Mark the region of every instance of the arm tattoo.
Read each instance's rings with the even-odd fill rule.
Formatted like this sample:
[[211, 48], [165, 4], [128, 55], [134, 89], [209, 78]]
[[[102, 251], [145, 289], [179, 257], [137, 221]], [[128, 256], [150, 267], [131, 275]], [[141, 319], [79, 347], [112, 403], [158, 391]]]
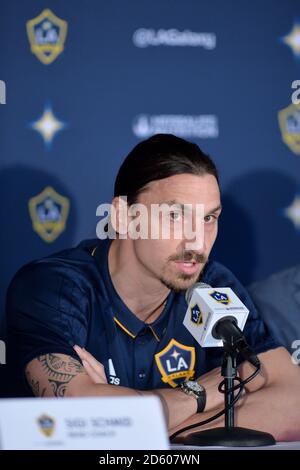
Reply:
[[39, 397], [43, 397], [44, 396], [46, 391], [46, 387], [44, 387], [41, 391], [40, 388], [40, 384], [38, 380], [35, 381], [32, 377], [29, 371], [26, 371], [26, 377], [29, 384], [32, 389], [34, 395]]
[[58, 355], [50, 353], [37, 358], [42, 365], [43, 369], [46, 373], [48, 377], [48, 381], [50, 385], [55, 396], [59, 397], [63, 397], [65, 393], [67, 386], [72, 379], [76, 376], [81, 373], [86, 373], [83, 366], [77, 360], [70, 356], [67, 357], [67, 359], [63, 359]]

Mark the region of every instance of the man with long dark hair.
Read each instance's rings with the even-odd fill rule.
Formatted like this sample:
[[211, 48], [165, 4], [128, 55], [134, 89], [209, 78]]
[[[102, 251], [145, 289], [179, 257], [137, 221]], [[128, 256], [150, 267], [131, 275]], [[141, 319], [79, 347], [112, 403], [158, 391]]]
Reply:
[[[182, 324], [186, 310], [185, 291], [199, 279], [213, 287], [227, 286], [232, 288], [251, 311], [245, 329], [247, 341], [257, 353], [263, 365], [263, 372], [248, 385], [243, 406], [238, 410], [237, 424], [270, 432], [278, 439], [300, 439], [300, 377], [298, 368], [293, 365], [288, 352], [273, 339], [256, 311], [248, 294], [229, 270], [215, 261], [208, 260], [217, 235], [221, 204], [217, 170], [211, 159], [194, 144], [172, 135], [156, 135], [137, 145], [126, 158], [116, 178], [111, 218], [106, 228], [107, 238], [85, 241], [78, 246], [24, 266], [14, 278], [8, 292], [7, 308], [11, 342], [14, 346], [15, 362], [26, 380], [27, 391], [37, 396], [105, 396], [155, 394], [159, 396], [164, 406], [170, 431], [199, 419], [199, 412], [204, 419], [223, 407], [223, 396], [218, 392], [222, 348], [201, 348]], [[239, 372], [241, 378], [251, 374], [251, 366], [240, 361]], [[181, 384], [187, 380], [194, 381], [195, 393], [187, 394]], [[152, 208], [164, 206], [164, 210], [153, 213]], [[166, 226], [169, 230], [167, 238], [162, 235]], [[209, 426], [220, 425], [221, 418]]]

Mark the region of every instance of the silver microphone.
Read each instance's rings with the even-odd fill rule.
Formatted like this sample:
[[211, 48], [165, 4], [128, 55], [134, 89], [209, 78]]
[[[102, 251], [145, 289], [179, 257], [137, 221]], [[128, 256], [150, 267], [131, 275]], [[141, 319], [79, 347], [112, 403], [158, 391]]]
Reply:
[[203, 282], [197, 282], [187, 290], [185, 296], [188, 307], [183, 323], [199, 344], [203, 347], [219, 347], [225, 344], [243, 355], [245, 359], [257, 367], [259, 364], [259, 360], [247, 343], [243, 333], [243, 331], [249, 312], [247, 308], [230, 288], [214, 288]]

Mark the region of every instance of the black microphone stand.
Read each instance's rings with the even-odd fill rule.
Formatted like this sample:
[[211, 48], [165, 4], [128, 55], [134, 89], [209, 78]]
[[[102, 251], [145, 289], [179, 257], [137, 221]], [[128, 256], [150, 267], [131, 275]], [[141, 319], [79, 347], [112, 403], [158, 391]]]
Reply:
[[234, 422], [234, 405], [232, 404], [234, 399], [234, 391], [232, 391], [234, 384], [234, 380], [237, 375], [237, 353], [231, 344], [224, 341], [224, 353], [221, 374], [224, 379], [224, 401], [226, 410], [225, 413], [225, 427], [220, 427], [204, 431], [193, 433], [187, 436], [184, 440], [184, 445], [203, 446], [221, 446], [246, 447], [267, 446], [276, 444], [274, 437], [271, 434], [255, 430], [239, 427], [235, 427]]

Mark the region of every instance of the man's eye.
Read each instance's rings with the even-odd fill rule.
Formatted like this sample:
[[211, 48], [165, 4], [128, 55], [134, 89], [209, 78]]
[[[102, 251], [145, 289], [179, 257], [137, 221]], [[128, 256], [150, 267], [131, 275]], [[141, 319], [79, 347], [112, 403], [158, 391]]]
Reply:
[[204, 217], [204, 221], [207, 223], [211, 223], [217, 220], [217, 217], [213, 215], [208, 215]]
[[181, 212], [176, 212], [172, 211], [171, 213], [170, 211], [170, 216], [171, 220], [178, 221], [180, 220], [182, 215]]

